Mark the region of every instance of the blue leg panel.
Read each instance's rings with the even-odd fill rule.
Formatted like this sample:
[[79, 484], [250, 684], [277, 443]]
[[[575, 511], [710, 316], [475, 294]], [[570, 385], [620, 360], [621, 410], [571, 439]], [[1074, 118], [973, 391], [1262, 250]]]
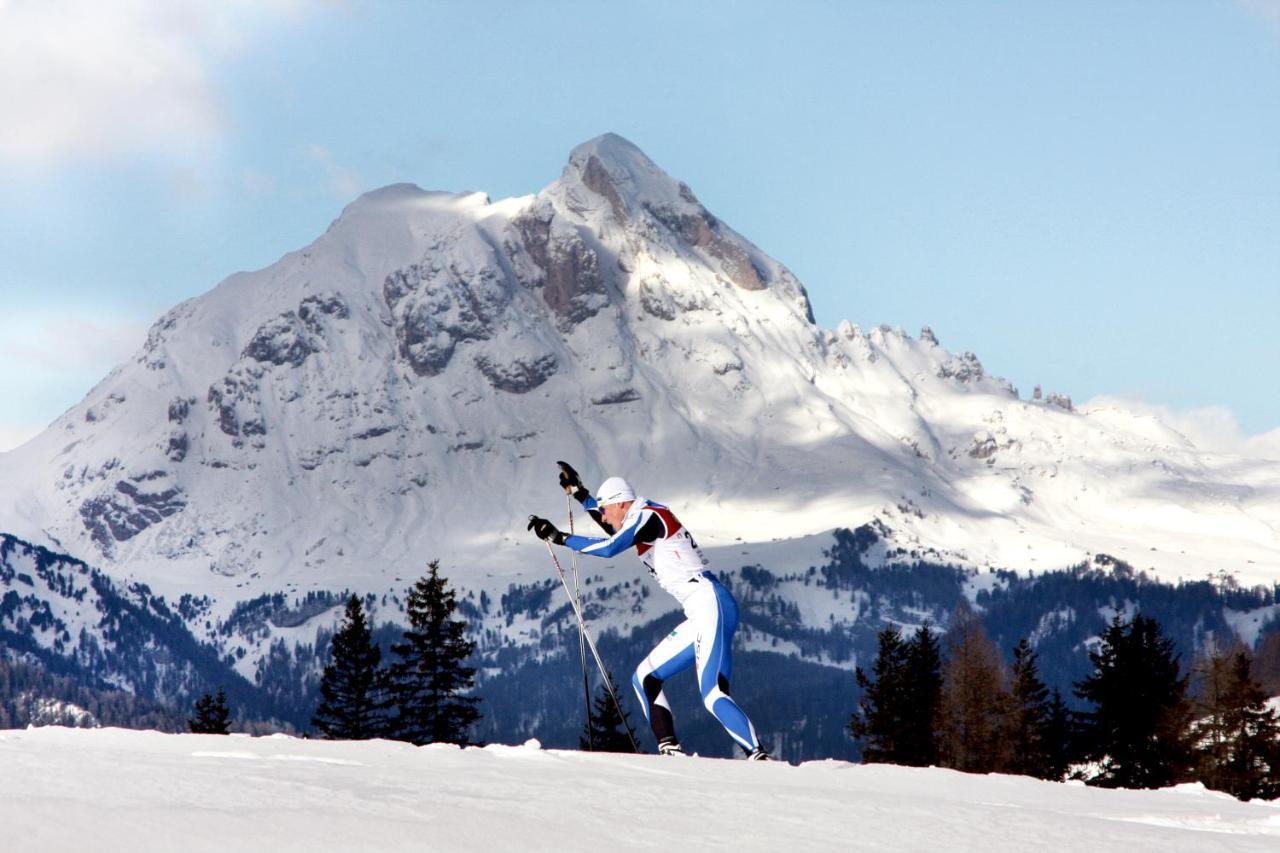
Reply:
[[715, 700], [710, 709], [712, 713], [732, 737], [747, 750], [754, 750], [758, 745], [753, 728], [748, 718], [738, 705], [728, 696], [722, 695]]

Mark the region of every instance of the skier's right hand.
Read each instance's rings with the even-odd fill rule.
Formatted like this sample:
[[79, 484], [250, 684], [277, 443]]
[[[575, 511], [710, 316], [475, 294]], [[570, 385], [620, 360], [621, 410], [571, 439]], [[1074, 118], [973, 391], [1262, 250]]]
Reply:
[[540, 539], [559, 545], [563, 545], [567, 536], [551, 522], [545, 519], [530, 515], [527, 529], [533, 532]]
[[578, 474], [569, 463], [562, 461], [556, 462], [561, 470], [559, 476], [559, 485], [566, 493], [583, 502], [589, 495]]

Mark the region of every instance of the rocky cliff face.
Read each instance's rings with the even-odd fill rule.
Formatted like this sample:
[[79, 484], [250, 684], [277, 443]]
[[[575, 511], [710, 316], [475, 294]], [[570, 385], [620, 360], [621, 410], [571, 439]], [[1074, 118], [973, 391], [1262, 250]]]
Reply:
[[592, 481], [617, 472], [672, 504], [705, 541], [750, 552], [761, 543], [874, 521], [884, 527], [887, 559], [926, 553], [959, 563], [1025, 569], [1067, 565], [1096, 552], [1118, 553], [1145, 570], [1199, 576], [1220, 567], [1261, 577], [1280, 563], [1277, 465], [1209, 458], [1161, 424], [1114, 410], [1076, 412], [1020, 397], [969, 353], [951, 354], [928, 329], [916, 339], [891, 328], [817, 327], [805, 291], [790, 272], [705, 209], [688, 186], [668, 176], [629, 142], [610, 134], [575, 148], [560, 177], [536, 195], [501, 201], [394, 186], [362, 196], [314, 243], [259, 272], [238, 274], [159, 319], [136, 358], [118, 368], [34, 443], [1, 459], [0, 529], [68, 552], [176, 597], [197, 590], [218, 606], [265, 592], [345, 588], [385, 591], [438, 555], [461, 585], [501, 585], [539, 559], [522, 526], [528, 512], [561, 513], [554, 460], [572, 459]]

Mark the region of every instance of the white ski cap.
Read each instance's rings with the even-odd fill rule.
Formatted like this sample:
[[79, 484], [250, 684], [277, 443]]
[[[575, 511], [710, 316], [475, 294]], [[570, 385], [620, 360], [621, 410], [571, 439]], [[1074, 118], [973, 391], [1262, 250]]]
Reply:
[[619, 477], [609, 477], [599, 488], [597, 499], [597, 505], [602, 506], [621, 503], [635, 500], [636, 496], [634, 491], [627, 481]]

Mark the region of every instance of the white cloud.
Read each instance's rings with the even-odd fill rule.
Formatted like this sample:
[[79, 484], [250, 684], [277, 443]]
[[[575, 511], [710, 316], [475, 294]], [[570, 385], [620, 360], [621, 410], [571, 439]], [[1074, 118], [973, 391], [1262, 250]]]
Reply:
[[1273, 27], [1275, 32], [1280, 34], [1280, 0], [1237, 0], [1245, 9], [1259, 16]]
[[17, 448], [38, 434], [44, 426], [7, 426], [0, 423], [0, 453]]
[[1280, 427], [1260, 435], [1245, 439], [1246, 454], [1271, 459], [1280, 460]]
[[228, 124], [212, 79], [216, 64], [231, 56], [267, 23], [300, 9], [295, 2], [161, 0], [0, 0], [0, 159], [21, 166], [55, 166], [68, 161], [108, 158], [144, 151], [173, 152], [218, 141]]
[[1246, 435], [1241, 430], [1236, 416], [1225, 407], [1209, 406], [1185, 410], [1179, 410], [1134, 399], [1103, 396], [1090, 400], [1085, 407], [1116, 406], [1138, 413], [1152, 416], [1183, 435], [1203, 451], [1280, 460], [1280, 428], [1258, 435]]
[[325, 147], [318, 145], [311, 145], [307, 151], [308, 156], [319, 166], [326, 177], [331, 192], [338, 198], [345, 201], [349, 201], [360, 192], [361, 182], [358, 174], [353, 170], [340, 165], [332, 153]]
[[126, 359], [144, 344], [149, 318], [101, 311], [68, 312], [45, 309], [25, 310], [5, 311], [0, 320], [0, 376], [15, 372], [70, 371], [95, 370], [104, 375], [112, 367]]
[[11, 449], [32, 437], [79, 400], [114, 367], [128, 358], [142, 346], [150, 318], [86, 309], [73, 312], [65, 311], [13, 309], [0, 313], [0, 401], [0, 452]]

